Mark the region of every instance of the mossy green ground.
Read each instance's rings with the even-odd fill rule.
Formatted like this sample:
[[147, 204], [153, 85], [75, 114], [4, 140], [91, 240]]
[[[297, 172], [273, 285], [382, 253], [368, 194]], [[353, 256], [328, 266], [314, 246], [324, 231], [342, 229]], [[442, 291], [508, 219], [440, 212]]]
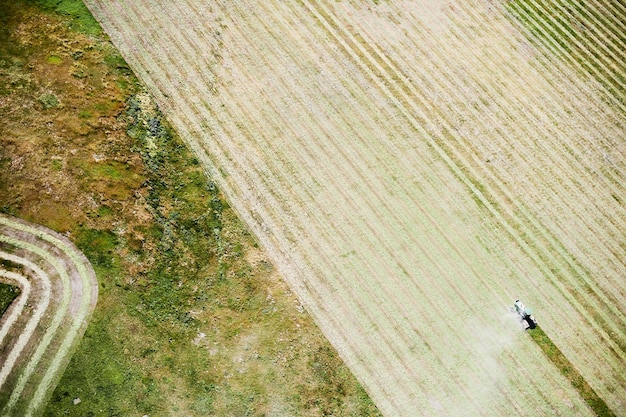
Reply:
[[0, 317], [6, 311], [12, 302], [20, 293], [19, 288], [0, 282]]
[[[100, 286], [98, 304], [83, 340], [56, 389], [44, 415], [93, 416], [252, 416], [275, 415], [306, 416], [372, 416], [380, 413], [279, 276], [216, 187], [171, 128], [80, 1], [0, 1], [0, 210], [64, 233], [86, 254], [96, 271]], [[41, 96], [58, 100], [53, 107], [40, 100]]]

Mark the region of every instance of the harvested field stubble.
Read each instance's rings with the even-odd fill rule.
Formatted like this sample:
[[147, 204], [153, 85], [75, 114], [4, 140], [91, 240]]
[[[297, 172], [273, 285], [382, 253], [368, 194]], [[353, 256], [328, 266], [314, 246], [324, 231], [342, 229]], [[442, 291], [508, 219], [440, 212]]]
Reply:
[[506, 318], [507, 307], [519, 296], [535, 307], [543, 330], [615, 415], [626, 414], [626, 323], [624, 270], [626, 266], [624, 184], [626, 170], [623, 97], [612, 85], [583, 77], [575, 61], [557, 58], [539, 43], [532, 42], [507, 19], [507, 9], [492, 2], [401, 1], [388, 3], [313, 1], [297, 2], [226, 2], [106, 1], [88, 0], [88, 5], [139, 77], [150, 88], [165, 113], [263, 244], [280, 270], [385, 415], [593, 415], [593, 411], [537, 345]]

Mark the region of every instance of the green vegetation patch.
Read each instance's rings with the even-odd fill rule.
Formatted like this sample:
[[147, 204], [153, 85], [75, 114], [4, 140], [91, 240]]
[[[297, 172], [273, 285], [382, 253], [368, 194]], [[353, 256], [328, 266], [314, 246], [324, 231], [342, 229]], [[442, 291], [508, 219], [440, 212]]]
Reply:
[[60, 57], [56, 55], [51, 55], [47, 58], [47, 62], [54, 65], [60, 65], [62, 62], [63, 64], [63, 59]]
[[69, 23], [70, 28], [89, 35], [98, 35], [102, 34], [102, 30], [99, 24], [91, 14], [82, 0], [38, 0], [37, 3], [46, 10], [53, 11], [70, 18]]
[[15, 298], [19, 296], [20, 292], [19, 288], [11, 285], [0, 282], [0, 315], [1, 317], [8, 308]]
[[579, 372], [575, 369], [573, 365], [538, 325], [535, 329], [527, 331], [530, 335], [546, 355], [556, 366], [560, 371], [571, 383], [585, 401], [599, 417], [613, 417], [615, 416], [605, 403], [588, 384]]
[[58, 107], [60, 103], [58, 98], [53, 94], [49, 93], [45, 93], [41, 95], [40, 95], [38, 99], [39, 102], [43, 108], [44, 109], [49, 109], [53, 108]]

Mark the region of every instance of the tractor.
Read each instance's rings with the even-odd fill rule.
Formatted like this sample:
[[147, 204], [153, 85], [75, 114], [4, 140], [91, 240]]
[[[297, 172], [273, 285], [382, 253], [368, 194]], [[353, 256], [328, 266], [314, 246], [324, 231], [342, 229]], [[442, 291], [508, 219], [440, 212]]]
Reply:
[[520, 316], [521, 322], [524, 327], [524, 330], [536, 328], [537, 324], [530, 308], [525, 307], [523, 303], [519, 300], [516, 300], [512, 309], [511, 310], [516, 312]]

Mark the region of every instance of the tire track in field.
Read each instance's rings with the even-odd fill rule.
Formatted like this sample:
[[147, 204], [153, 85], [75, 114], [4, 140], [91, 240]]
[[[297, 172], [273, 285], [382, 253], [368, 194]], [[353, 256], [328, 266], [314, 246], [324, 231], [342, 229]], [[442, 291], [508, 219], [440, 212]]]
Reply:
[[8, 351], [2, 362], [0, 370], [0, 384], [2, 391], [0, 415], [5, 416], [19, 415], [28, 416], [40, 415], [70, 359], [85, 330], [89, 318], [97, 300], [97, 283], [94, 272], [86, 258], [64, 237], [43, 227], [29, 224], [18, 219], [0, 215], [0, 245], [7, 250], [0, 251], [0, 257], [21, 266], [30, 285], [32, 296], [16, 305], [15, 318], [5, 322], [2, 328], [2, 351]]
[[[130, 11], [119, 1], [111, 10], [118, 9], [104, 19], [111, 32], [110, 21], [116, 21], [116, 41], [137, 38], [150, 53], [141, 53], [135, 45], [123, 50], [129, 61], [149, 84], [175, 125], [213, 173], [217, 173], [223, 189], [266, 247], [274, 248], [273, 256], [298, 294], [318, 312], [314, 315], [329, 338], [335, 342], [340, 341], [340, 352], [360, 377], [374, 369], [380, 369], [384, 379], [384, 368], [396, 360], [405, 360], [410, 370], [416, 365], [409, 362], [416, 358], [402, 346], [392, 347], [392, 362], [386, 361], [384, 354], [378, 359], [345, 335], [351, 330], [356, 330], [372, 341], [358, 317], [363, 310], [352, 298], [360, 296], [369, 301], [374, 314], [381, 314], [382, 319], [373, 322], [404, 325], [420, 315], [410, 311], [425, 311], [429, 319], [424, 325], [426, 331], [398, 329], [373, 329], [388, 337], [380, 343], [404, 342], [415, 336], [431, 341], [441, 341], [447, 336], [460, 341], [469, 340], [464, 330], [452, 331], [458, 322], [440, 319], [441, 327], [433, 324], [446, 313], [434, 302], [436, 293], [448, 300], [458, 291], [464, 291], [480, 300], [482, 306], [489, 295], [506, 300], [508, 293], [503, 282], [497, 293], [486, 295], [475, 291], [473, 286], [462, 281], [458, 283], [447, 278], [440, 283], [450, 288], [421, 292], [414, 275], [407, 278], [417, 290], [409, 291], [410, 295], [425, 301], [427, 307], [393, 301], [401, 306], [384, 306], [385, 301], [374, 304], [376, 291], [384, 282], [384, 274], [401, 277], [419, 265], [428, 275], [449, 277], [468, 264], [463, 257], [446, 257], [453, 265], [449, 266], [436, 261], [442, 247], [454, 247], [463, 241], [457, 237], [452, 240], [441, 239], [436, 236], [454, 228], [432, 229], [433, 217], [424, 216], [424, 211], [442, 208], [428, 201], [423, 204], [422, 219], [419, 223], [421, 230], [426, 232], [423, 243], [412, 243], [413, 231], [406, 226], [417, 217], [411, 212], [421, 205], [414, 199], [400, 199], [393, 193], [416, 192], [421, 197], [432, 198], [437, 195], [430, 190], [426, 192], [404, 182], [395, 184], [378, 176], [372, 176], [368, 170], [386, 174], [400, 171], [391, 169], [394, 160], [402, 167], [403, 160], [384, 146], [356, 144], [345, 140], [354, 134], [361, 142], [370, 139], [358, 134], [359, 129], [374, 125], [363, 120], [369, 117], [398, 117], [398, 112], [384, 104], [386, 114], [373, 111], [371, 106], [363, 105], [367, 98], [357, 99], [360, 117], [345, 105], [355, 103], [346, 99], [336, 100], [322, 87], [319, 101], [313, 101], [308, 109], [305, 101], [311, 98], [311, 90], [285, 80], [307, 69], [304, 64], [294, 69], [284, 63], [294, 58], [280, 55], [290, 50], [289, 41], [319, 32], [309, 19], [298, 33], [275, 31], [286, 35], [283, 40], [262, 37], [277, 22], [269, 18], [282, 13], [278, 8], [289, 9], [284, 5], [268, 5], [269, 15], [242, 14], [243, 7], [224, 3], [218, 5], [229, 17], [228, 25], [240, 25], [238, 38], [232, 37], [231, 60], [222, 62], [225, 72], [214, 73], [215, 69], [199, 68], [194, 59], [199, 54], [191, 35], [184, 34], [188, 26], [173, 34], [163, 31], [182, 16], [189, 16], [188, 22], [202, 22], [183, 12], [186, 5], [196, 13], [208, 7], [197, 3], [172, 6], [166, 2], [150, 2]], [[430, 346], [424, 353], [435, 359], [425, 373], [431, 378], [427, 382], [440, 386], [444, 380], [457, 381], [458, 386], [445, 387], [440, 398], [450, 400], [469, 396], [467, 389], [439, 357]], [[377, 395], [377, 403], [384, 403], [381, 409], [406, 415], [411, 406], [395, 398], [388, 400], [388, 386], [381, 386], [392, 379], [386, 378], [383, 382], [368, 380], [366, 386]], [[554, 393], [537, 383], [540, 401], [530, 399], [529, 391], [508, 400], [519, 413], [523, 413], [527, 404], [534, 404], [538, 410], [554, 400]], [[434, 403], [422, 392], [411, 392], [406, 383], [398, 385], [402, 391], [396, 395], [419, 400], [419, 404], [436, 409], [445, 405]], [[379, 207], [367, 201], [359, 202], [358, 196], [364, 192], [363, 180], [381, 188], [371, 196], [379, 201], [383, 194], [390, 199]], [[262, 85], [262, 81], [273, 81], [266, 74], [257, 70], [254, 59], [263, 68], [271, 68], [272, 59], [285, 73], [275, 78], [281, 85]], [[513, 260], [498, 259], [498, 263], [517, 268], [517, 281], [530, 266], [523, 255]], [[438, 181], [423, 172], [409, 169], [410, 174], [424, 175], [421, 188], [445, 184], [442, 189], [453, 190], [443, 177]], [[423, 265], [412, 262], [407, 250], [396, 250], [395, 243], [411, 246], [421, 252]], [[351, 65], [352, 86], [359, 88], [367, 84], [362, 69]], [[468, 268], [479, 282], [482, 277], [479, 273], [489, 271], [483, 260], [475, 260]], [[294, 99], [268, 97], [267, 103], [257, 98], [265, 94], [290, 91], [298, 97]], [[334, 308], [346, 319], [355, 317], [359, 326], [334, 319], [321, 323], [320, 318], [332, 317]], [[363, 258], [361, 251], [371, 254], [378, 244], [385, 259], [377, 262], [374, 257]], [[395, 139], [414, 132], [394, 127], [388, 137]], [[338, 66], [353, 64], [341, 58], [342, 54], [335, 51], [331, 62]], [[261, 29], [255, 27], [246, 38], [246, 31], [254, 27], [254, 18], [262, 22], [266, 16], [268, 23]], [[492, 401], [488, 406], [503, 416], [508, 409]], [[375, 150], [386, 152], [385, 157], [373, 158], [366, 153]], [[320, 42], [332, 48], [337, 44], [321, 35]], [[536, 370], [532, 365], [520, 371], [531, 377]], [[312, 179], [303, 178], [303, 174], [310, 169], [317, 169]], [[464, 224], [448, 214], [435, 224], [445, 224], [442, 219], [454, 219], [460, 227]], [[418, 157], [414, 149], [410, 154], [415, 161], [425, 162], [424, 155]], [[280, 134], [296, 136], [293, 141], [280, 141]], [[363, 366], [355, 357], [379, 362]], [[495, 235], [488, 235], [495, 242], [504, 242], [509, 239]], [[338, 199], [335, 203], [323, 201], [316, 205], [316, 198]], [[407, 291], [411, 287], [399, 280], [397, 288]], [[351, 242], [360, 244], [354, 254], [349, 251]], [[321, 277], [322, 281], [307, 282], [301, 278]], [[152, 44], [167, 48], [163, 52], [151, 49]], [[343, 263], [337, 256], [340, 250], [347, 254]], [[370, 220], [383, 230], [367, 228]], [[481, 405], [474, 401], [469, 410], [479, 410]], [[169, 16], [171, 7], [178, 13], [176, 20]], [[360, 97], [380, 97], [379, 93], [369, 93]], [[248, 61], [232, 61], [232, 57], [239, 59], [249, 55]], [[288, 111], [295, 106], [304, 116]], [[497, 225], [490, 219], [481, 219], [487, 225]], [[147, 8], [158, 14], [155, 18], [146, 13]], [[295, 158], [292, 154], [294, 149], [304, 151]], [[559, 385], [556, 379], [551, 379], [549, 387]], [[345, 305], [331, 306], [335, 302], [349, 301]], [[329, 116], [330, 110], [341, 115], [334, 118]], [[418, 374], [410, 374], [412, 381], [419, 379]], [[311, 81], [310, 77], [297, 80], [303, 83]], [[291, 6], [294, 13], [301, 13], [299, 8]], [[471, 311], [479, 311], [480, 307], [469, 306]], [[236, 47], [242, 48], [243, 54], [237, 55]], [[242, 79], [227, 76], [230, 71]], [[312, 134], [305, 134], [301, 129], [313, 130]], [[540, 259], [534, 261], [539, 265], [547, 261]], [[459, 205], [463, 207], [469, 204], [463, 200]], [[363, 94], [354, 88], [350, 93]], [[341, 122], [347, 124], [344, 131], [340, 126]], [[427, 138], [429, 133], [422, 130], [421, 134]], [[478, 259], [485, 253], [477, 250]], [[389, 293], [383, 292], [388, 304]], [[147, 29], [159, 27], [156, 33]], [[319, 163], [325, 155], [328, 162]], [[442, 167], [440, 159], [434, 167]], [[325, 112], [320, 106], [330, 106]], [[245, 42], [253, 37], [255, 43]], [[551, 301], [559, 299], [550, 294]], [[266, 77], [260, 81], [255, 76]], [[314, 152], [321, 152], [317, 159]], [[332, 180], [333, 170], [337, 178]], [[132, 34], [125, 33], [130, 27]], [[311, 139], [314, 144], [306, 146]], [[188, 97], [199, 97], [197, 101]], [[225, 67], [235, 64], [236, 68]], [[316, 147], [318, 140], [322, 147]]]

